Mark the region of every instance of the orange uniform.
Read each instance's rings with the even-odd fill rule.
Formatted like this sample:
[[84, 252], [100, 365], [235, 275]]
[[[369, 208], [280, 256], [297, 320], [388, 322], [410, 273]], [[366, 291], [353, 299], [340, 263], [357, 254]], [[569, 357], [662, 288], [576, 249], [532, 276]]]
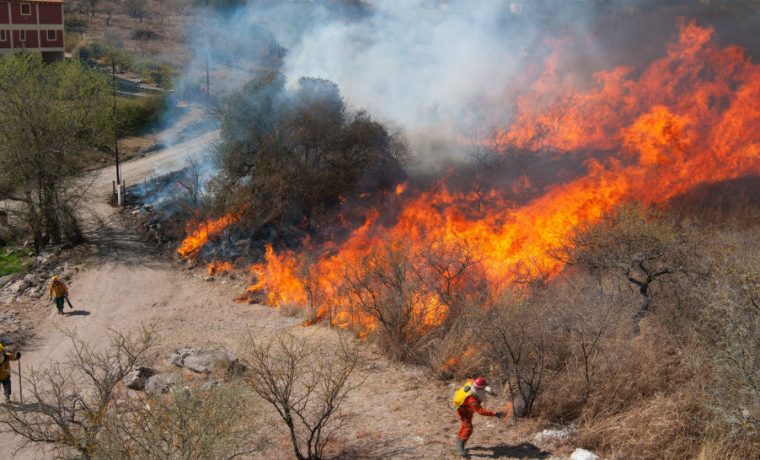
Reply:
[[458, 433], [459, 439], [463, 442], [467, 442], [473, 432], [472, 420], [475, 412], [483, 416], [496, 416], [496, 413], [482, 407], [480, 400], [475, 396], [471, 394], [465, 399], [463, 404], [457, 408], [457, 413], [461, 420], [461, 426]]

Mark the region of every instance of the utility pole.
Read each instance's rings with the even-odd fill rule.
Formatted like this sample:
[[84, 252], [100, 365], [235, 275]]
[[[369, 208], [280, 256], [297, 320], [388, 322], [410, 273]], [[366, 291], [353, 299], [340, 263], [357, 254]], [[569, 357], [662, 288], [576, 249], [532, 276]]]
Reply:
[[116, 75], [115, 60], [112, 56], [112, 74], [113, 96], [112, 121], [113, 121], [114, 147], [116, 166], [116, 200], [120, 205], [121, 181], [119, 149], [119, 145], [118, 138], [119, 134], [118, 130], [117, 109], [117, 84]]

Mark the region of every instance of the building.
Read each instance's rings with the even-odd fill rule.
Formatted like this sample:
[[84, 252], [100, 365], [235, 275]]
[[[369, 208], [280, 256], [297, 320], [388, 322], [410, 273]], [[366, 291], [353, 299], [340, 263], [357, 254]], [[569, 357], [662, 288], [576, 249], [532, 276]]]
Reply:
[[64, 16], [63, 12], [64, 4], [63, 0], [0, 0], [0, 54], [24, 50], [40, 51], [46, 63], [64, 59]]

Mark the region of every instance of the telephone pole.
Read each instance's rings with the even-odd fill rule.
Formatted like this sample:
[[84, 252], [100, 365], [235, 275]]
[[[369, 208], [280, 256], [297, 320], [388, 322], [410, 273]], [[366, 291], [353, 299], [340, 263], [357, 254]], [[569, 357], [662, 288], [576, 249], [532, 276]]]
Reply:
[[116, 185], [115, 189], [116, 195], [116, 202], [120, 205], [121, 181], [119, 147], [119, 141], [118, 143], [119, 136], [117, 114], [117, 84], [116, 75], [115, 60], [112, 56], [112, 68], [113, 102], [112, 115], [114, 142], [114, 148], [116, 167]]

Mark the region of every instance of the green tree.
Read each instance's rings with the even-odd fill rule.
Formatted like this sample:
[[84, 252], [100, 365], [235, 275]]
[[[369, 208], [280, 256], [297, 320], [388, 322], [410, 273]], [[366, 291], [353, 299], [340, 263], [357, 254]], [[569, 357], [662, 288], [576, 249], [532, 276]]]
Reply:
[[246, 208], [247, 223], [254, 227], [300, 222], [336, 205], [342, 197], [388, 189], [404, 179], [403, 163], [407, 157], [404, 143], [364, 112], [351, 112], [346, 107], [336, 84], [322, 79], [302, 78], [294, 90], [286, 90], [284, 77], [276, 72], [268, 72], [249, 82], [241, 91], [230, 98], [223, 112], [218, 160], [221, 172], [212, 185], [216, 196], [226, 210]]
[[74, 180], [82, 172], [85, 164], [81, 153], [85, 147], [98, 144], [110, 134], [110, 115], [109, 90], [106, 80], [101, 75], [85, 69], [75, 62], [64, 62], [46, 66], [38, 54], [8, 55], [0, 60], [0, 200], [8, 200], [19, 221], [26, 223], [32, 235], [36, 252], [46, 245], [78, 240], [80, 236], [75, 213], [76, 203], [81, 196], [83, 184]]

